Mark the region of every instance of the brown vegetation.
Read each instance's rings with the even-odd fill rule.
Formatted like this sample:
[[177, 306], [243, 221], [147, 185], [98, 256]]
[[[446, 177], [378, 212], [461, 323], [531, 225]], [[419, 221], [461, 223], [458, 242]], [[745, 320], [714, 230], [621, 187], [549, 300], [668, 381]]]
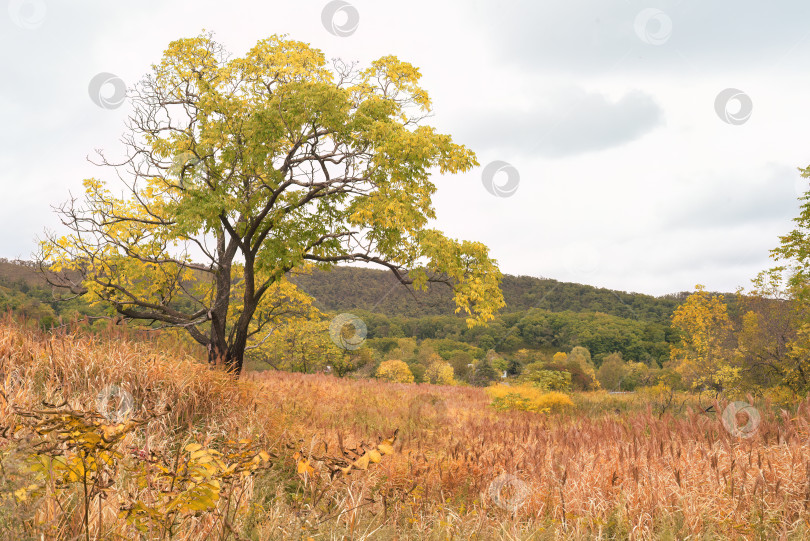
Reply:
[[[575, 409], [558, 414], [494, 410], [484, 389], [390, 383], [374, 380], [346, 380], [331, 376], [268, 372], [238, 381], [205, 366], [169, 343], [134, 340], [125, 336], [89, 337], [67, 332], [47, 334], [25, 329], [8, 319], [0, 323], [0, 371], [3, 375], [2, 424], [7, 427], [0, 449], [3, 496], [0, 514], [1, 537], [61, 539], [79, 537], [107, 539], [135, 538], [218, 539], [477, 539], [753, 538], [805, 539], [810, 499], [810, 404], [806, 402], [783, 411], [765, 402], [754, 403], [762, 419], [749, 437], [733, 436], [720, 418], [725, 404], [716, 402], [708, 413], [692, 405], [659, 410], [636, 397], [617, 399], [605, 393], [589, 393], [585, 404], [575, 396]], [[99, 390], [115, 384], [132, 394], [142, 424], [125, 428], [114, 442], [119, 453], [109, 486], [90, 499], [83, 519], [80, 485], [26, 491], [34, 477], [21, 457], [40, 436], [29, 430], [27, 439], [12, 436], [27, 422], [22, 412], [48, 410], [42, 401], [76, 412], [97, 411]], [[122, 506], [157, 500], [158, 485], [137, 485], [138, 456], [205, 457], [207, 453], [237, 461], [227, 443], [244, 439], [273, 458], [268, 468], [253, 470], [223, 486], [213, 507], [178, 515], [170, 530], [154, 524], [139, 531]], [[394, 430], [399, 429], [391, 456], [386, 451]], [[105, 424], [87, 420], [88, 432]]]

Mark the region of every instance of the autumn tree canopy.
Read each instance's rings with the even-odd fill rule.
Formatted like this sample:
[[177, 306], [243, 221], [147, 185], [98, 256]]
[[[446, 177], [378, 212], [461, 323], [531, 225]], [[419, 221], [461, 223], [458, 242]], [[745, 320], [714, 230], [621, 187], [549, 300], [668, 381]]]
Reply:
[[721, 385], [723, 369], [728, 367], [730, 360], [734, 357], [732, 326], [724, 300], [722, 295], [711, 295], [703, 285], [698, 284], [694, 293], [690, 295], [682, 305], [675, 310], [672, 317], [672, 327], [678, 331], [679, 341], [671, 347], [671, 361], [687, 387], [691, 389]]
[[444, 282], [453, 286], [456, 311], [466, 314], [469, 326], [488, 321], [503, 304], [499, 270], [483, 243], [453, 240], [427, 225], [436, 216], [430, 199], [436, 189], [430, 174], [464, 172], [477, 165], [474, 153], [423, 122], [432, 109], [427, 92], [419, 86], [419, 69], [388, 55], [363, 68], [339, 61], [327, 62], [322, 51], [279, 35], [259, 42], [242, 57], [232, 57], [209, 35], [173, 41], [150, 73], [129, 92], [132, 110], [123, 139], [127, 158], [117, 161], [101, 157], [113, 180], [86, 179], [83, 197], [74, 197], [57, 209], [67, 234], [49, 233], [41, 245], [40, 259], [52, 282], [111, 306], [119, 315], [157, 325], [180, 327], [208, 349], [210, 362], [224, 362], [228, 369], [240, 373], [246, 348], [261, 340], [286, 317], [299, 317], [309, 309], [305, 298], [284, 277], [308, 266], [327, 268], [340, 263], [368, 263], [390, 269], [401, 282], [423, 289], [430, 282]]

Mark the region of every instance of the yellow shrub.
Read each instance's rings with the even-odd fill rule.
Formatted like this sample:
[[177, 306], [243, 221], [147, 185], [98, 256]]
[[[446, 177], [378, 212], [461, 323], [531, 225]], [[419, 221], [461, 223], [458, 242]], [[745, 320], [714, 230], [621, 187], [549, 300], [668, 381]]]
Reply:
[[406, 362], [399, 360], [389, 360], [381, 363], [377, 370], [376, 374], [378, 378], [385, 379], [393, 382], [406, 383], [414, 383], [414, 377]]
[[538, 388], [524, 385], [518, 386], [510, 386], [498, 384], [488, 388], [487, 392], [492, 399], [492, 406], [500, 410], [517, 410], [541, 412], [559, 411], [574, 406], [570, 397], [564, 393], [558, 392], [545, 392]]
[[786, 386], [779, 386], [771, 388], [765, 389], [763, 393], [763, 397], [774, 406], [783, 409], [788, 409], [796, 404], [802, 397]]
[[441, 385], [452, 385], [454, 381], [454, 369], [448, 362], [435, 362], [429, 366], [425, 374], [427, 378], [431, 383]]

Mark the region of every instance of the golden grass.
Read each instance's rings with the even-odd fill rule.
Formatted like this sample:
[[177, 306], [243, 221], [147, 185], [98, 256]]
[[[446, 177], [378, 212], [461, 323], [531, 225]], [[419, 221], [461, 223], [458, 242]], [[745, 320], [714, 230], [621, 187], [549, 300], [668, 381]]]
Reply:
[[[66, 333], [51, 335], [25, 330], [8, 320], [0, 324], [0, 370], [5, 376], [2, 414], [6, 421], [14, 417], [12, 407], [36, 408], [42, 400], [65, 400], [76, 407], [92, 408], [100, 388], [117, 384], [131, 392], [139, 407], [157, 409], [170, 404], [171, 412], [133, 432], [132, 448], [173, 449], [190, 441], [215, 442], [225, 437], [251, 438], [274, 450], [280, 456], [272, 470], [249, 478], [241, 489], [247, 500], [232, 529], [210, 530], [213, 519], [203, 514], [176, 530], [176, 539], [642, 539], [675, 538], [802, 539], [810, 535], [810, 403], [804, 402], [787, 411], [755, 402], [762, 419], [750, 438], [735, 437], [724, 428], [720, 414], [726, 404], [715, 404], [710, 414], [687, 406], [659, 411], [652, 406], [596, 408], [600, 400], [631, 401], [639, 397], [575, 396], [575, 411], [558, 415], [495, 410], [485, 389], [405, 384], [275, 372], [252, 374], [237, 382], [177, 351], [121, 337], [95, 338]], [[45, 516], [67, 536], [80, 533], [76, 517], [67, 520], [59, 509], [27, 510], [19, 505], [19, 519], [12, 513], [0, 518], [0, 532], [28, 532], [32, 538], [59, 538], [45, 525], [20, 527], [24, 517]], [[396, 452], [364, 470], [330, 476], [327, 458], [358, 455], [399, 429]], [[103, 539], [118, 539], [136, 535], [111, 506], [100, 506], [90, 522]], [[295, 456], [306, 456], [314, 471], [297, 473]]]
[[[236, 435], [267, 432], [272, 429], [273, 415], [257, 398], [256, 387], [248, 383], [237, 383], [223, 372], [209, 369], [180, 347], [169, 349], [163, 341], [126, 338], [126, 332], [105, 337], [84, 335], [78, 332], [42, 333], [34, 329], [21, 328], [7, 319], [0, 326], [0, 371], [11, 380], [3, 410], [7, 415], [11, 406], [36, 407], [44, 399], [51, 403], [65, 402], [75, 408], [92, 408], [97, 405], [99, 393], [111, 386], [117, 386], [130, 393], [141, 408], [171, 408], [171, 412], [152, 428], [157, 439], [180, 429], [203, 427], [210, 432], [222, 431]], [[234, 417], [234, 411], [240, 411], [240, 417]]]

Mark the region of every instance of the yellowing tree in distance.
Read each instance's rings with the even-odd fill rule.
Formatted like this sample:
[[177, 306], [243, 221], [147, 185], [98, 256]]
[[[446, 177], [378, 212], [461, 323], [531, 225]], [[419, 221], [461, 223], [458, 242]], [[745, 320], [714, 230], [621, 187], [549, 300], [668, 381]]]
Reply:
[[456, 311], [466, 314], [469, 326], [486, 323], [503, 304], [498, 267], [482, 243], [453, 240], [427, 225], [436, 216], [430, 199], [437, 187], [431, 181], [432, 170], [445, 174], [467, 171], [478, 164], [473, 152], [423, 122], [432, 110], [427, 92], [419, 86], [420, 71], [393, 56], [382, 57], [363, 69], [336, 60], [328, 63], [322, 52], [302, 42], [275, 35], [259, 42], [242, 57], [234, 58], [208, 34], [172, 42], [152, 71], [130, 93], [133, 109], [123, 139], [128, 156], [116, 164], [101, 155], [100, 164], [111, 168], [124, 186], [108, 186], [104, 180], [86, 179], [84, 197], [71, 199], [57, 210], [68, 234], [47, 233], [41, 245], [40, 262], [52, 283], [107, 304], [124, 317], [157, 325], [180, 327], [209, 350], [209, 360], [239, 374], [250, 341], [262, 339], [287, 316], [282, 299], [303, 302], [285, 275], [310, 264], [324, 269], [340, 263], [360, 262], [389, 268], [401, 282], [423, 289], [430, 282], [445, 282], [454, 288]]
[[454, 382], [454, 371], [452, 366], [447, 362], [439, 360], [432, 363], [427, 369], [425, 376], [431, 383], [441, 385], [452, 385]]
[[385, 379], [392, 382], [405, 383], [414, 383], [414, 377], [406, 362], [399, 360], [388, 360], [381, 363], [376, 372], [377, 378]]
[[672, 346], [670, 358], [686, 386], [695, 389], [705, 386], [720, 384], [716, 376], [729, 367], [734, 353], [730, 342], [732, 338], [732, 330], [726, 307], [722, 295], [710, 295], [703, 285], [695, 285], [696, 290], [672, 315], [672, 325], [679, 333], [680, 341]]

